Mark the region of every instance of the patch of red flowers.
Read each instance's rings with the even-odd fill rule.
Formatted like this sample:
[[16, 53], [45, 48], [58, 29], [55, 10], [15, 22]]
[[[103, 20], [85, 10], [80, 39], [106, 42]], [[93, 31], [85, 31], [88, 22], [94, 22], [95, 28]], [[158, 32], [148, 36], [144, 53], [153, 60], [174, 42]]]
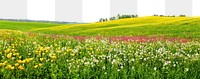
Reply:
[[[177, 42], [186, 43], [190, 41], [190, 39], [184, 38], [173, 38], [161, 36], [156, 36], [152, 37], [148, 36], [112, 36], [108, 37], [106, 36], [70, 36], [64, 35], [48, 34], [44, 34], [46, 38], [51, 38], [56, 39], [61, 38], [65, 39], [70, 38], [75, 39], [81, 41], [85, 41], [87, 39], [95, 38], [97, 40], [108, 39], [110, 42], [115, 41], [131, 42], [151, 42], [162, 41], [166, 41]], [[30, 36], [35, 36], [35, 34], [33, 33], [26, 33]]]
[[119, 36], [105, 37], [98, 36], [94, 37], [84, 36], [73, 36], [74, 39], [80, 40], [84, 41], [83, 40], [91, 38], [96, 38], [98, 40], [105, 39], [109, 39], [111, 41], [116, 41], [131, 42], [149, 42], [164, 41], [179, 42], [185, 43], [190, 41], [190, 39], [182, 38], [174, 38], [160, 37], [156, 37], [142, 36]]

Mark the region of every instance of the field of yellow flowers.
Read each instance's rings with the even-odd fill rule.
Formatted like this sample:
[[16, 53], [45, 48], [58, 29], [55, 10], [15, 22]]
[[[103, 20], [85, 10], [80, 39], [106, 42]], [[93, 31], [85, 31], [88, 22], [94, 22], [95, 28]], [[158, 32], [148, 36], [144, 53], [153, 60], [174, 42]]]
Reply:
[[83, 40], [74, 39], [73, 37], [62, 35], [55, 35], [23, 32], [19, 31], [5, 30], [0, 30], [0, 79], [21, 78], [26, 78], [30, 79], [34, 78], [49, 79], [97, 79], [130, 79], [134, 78], [139, 79], [141, 78], [146, 79], [165, 78], [163, 79], [172, 78], [181, 78], [193, 79], [200, 78], [200, 54], [200, 42], [192, 40], [186, 42], [182, 42], [157, 40], [153, 42], [132, 42], [120, 40], [121, 41], [115, 41], [108, 39], [103, 39], [87, 38]]

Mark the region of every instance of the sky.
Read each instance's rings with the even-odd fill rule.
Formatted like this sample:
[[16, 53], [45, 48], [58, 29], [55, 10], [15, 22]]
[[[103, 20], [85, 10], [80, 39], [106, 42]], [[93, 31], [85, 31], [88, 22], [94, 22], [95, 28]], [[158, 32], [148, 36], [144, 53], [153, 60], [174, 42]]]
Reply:
[[[82, 4], [82, 18], [83, 22], [95, 22], [99, 20], [99, 18], [109, 18], [110, 16], [110, 1], [108, 0], [84, 0]], [[43, 20], [47, 20], [54, 21], [55, 19], [55, 0], [28, 0], [28, 19], [35, 20], [39, 20], [37, 19]], [[41, 3], [38, 3], [39, 2]]]
[[27, 4], [28, 10], [27, 8], [28, 12], [27, 13], [28, 19], [35, 20], [39, 20], [37, 19], [41, 20], [45, 20], [54, 21], [55, 19], [55, 0], [28, 0]]
[[[109, 18], [110, 16], [110, 0], [84, 0], [82, 4], [82, 18], [83, 22], [95, 22], [99, 20], [101, 18]], [[34, 20], [40, 19], [43, 20], [49, 20], [53, 21], [55, 18], [55, 0], [29, 0], [28, 3], [28, 18]], [[152, 15], [156, 13], [159, 14], [164, 14], [164, 0], [138, 0], [138, 15], [143, 16], [148, 15]], [[156, 1], [157, 3], [153, 2]], [[157, 7], [160, 6], [162, 7]], [[124, 5], [126, 5], [125, 3]], [[41, 3], [38, 3], [39, 2]], [[38, 5], [35, 5], [36, 4]]]
[[95, 22], [99, 20], [101, 18], [109, 18], [110, 16], [110, 1], [108, 0], [83, 0], [83, 5], [82, 3], [83, 8], [82, 6], [83, 16], [83, 21], [86, 22]]
[[151, 16], [155, 14], [160, 15], [164, 15], [165, 13], [165, 0], [138, 0], [137, 4], [138, 2], [138, 15], [141, 16]]
[[[96, 22], [101, 18], [106, 18], [110, 17], [110, 3], [111, 5], [110, 0], [83, 0], [82, 7], [80, 8], [82, 11], [82, 17], [81, 17], [83, 22]], [[27, 9], [25, 7], [24, 10], [25, 11], [27, 10], [27, 17], [27, 18], [33, 20], [46, 20], [55, 21], [55, 0], [27, 0]], [[165, 13], [165, 0], [138, 0], [137, 3], [137, 14], [140, 16], [150, 16], [154, 14], [164, 15]], [[0, 4], [1, 13], [0, 14], [3, 18], [3, 15], [8, 18], [10, 17], [7, 17], [13, 15], [11, 14], [7, 14], [10, 13], [21, 14], [22, 11], [10, 12], [6, 9], [2, 8], [1, 10], [1, 7], [7, 7], [15, 10], [8, 10], [13, 11], [23, 9], [23, 8], [19, 8], [26, 6], [26, 4], [19, 6], [18, 3], [26, 2], [25, 0], [24, 1], [22, 0], [21, 1], [13, 2], [13, 4], [9, 5], [7, 4], [12, 0], [4, 0], [5, 2], [3, 3], [2, 1]], [[200, 0], [193, 0], [192, 5], [193, 9], [192, 7], [193, 16], [199, 16], [200, 14], [200, 10], [199, 8], [200, 4]], [[24, 16], [16, 16], [18, 17], [12, 16], [15, 18], [21, 17], [26, 18], [25, 16], [26, 14], [23, 14]], [[122, 3], [125, 6], [128, 4]], [[6, 13], [4, 12], [8, 11], [8, 13]], [[73, 6], [71, 9], [73, 10]], [[76, 0], [78, 1], [80, 0]], [[75, 3], [74, 5], [76, 5]], [[22, 12], [24, 13], [26, 12]], [[81, 0], [80, 1], [81, 3]], [[14, 4], [15, 3], [17, 4]]]
[[193, 4], [192, 8], [193, 7], [192, 11], [193, 9], [193, 16], [200, 16], [200, 7], [199, 9], [200, 5], [200, 0], [193, 0], [192, 6]]

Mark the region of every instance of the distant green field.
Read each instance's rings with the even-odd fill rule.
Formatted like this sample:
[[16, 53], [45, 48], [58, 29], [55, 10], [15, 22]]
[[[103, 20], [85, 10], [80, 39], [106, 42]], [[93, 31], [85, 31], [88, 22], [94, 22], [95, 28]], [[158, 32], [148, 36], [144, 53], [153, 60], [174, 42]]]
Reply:
[[109, 36], [164, 36], [173, 37], [196, 38], [200, 38], [200, 18], [198, 17], [141, 17], [139, 18], [135, 18], [118, 20], [105, 22], [98, 23], [82, 24], [69, 24], [65, 25], [49, 23], [31, 23], [21, 22], [23, 23], [17, 22], [4, 22], [0, 21], [0, 28], [3, 29], [12, 29], [16, 30], [29, 31], [42, 33], [53, 34], [63, 34], [75, 36], [94, 36], [98, 35]]
[[32, 29], [41, 28], [49, 27], [63, 25], [61, 24], [49, 23], [35, 22], [22, 22], [8, 21], [0, 20], [0, 29], [8, 29], [15, 30], [28, 31]]

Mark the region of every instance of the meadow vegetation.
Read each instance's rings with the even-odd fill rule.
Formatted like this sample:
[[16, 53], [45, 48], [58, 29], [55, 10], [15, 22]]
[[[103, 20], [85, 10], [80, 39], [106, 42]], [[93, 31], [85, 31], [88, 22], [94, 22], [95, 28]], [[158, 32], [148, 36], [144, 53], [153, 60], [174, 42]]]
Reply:
[[191, 79], [196, 79], [200, 78], [200, 41], [200, 18], [196, 17], [159, 17], [155, 16], [153, 17], [143, 17], [124, 19], [103, 22], [83, 24], [62, 24], [52, 23], [28, 22], [0, 21], [0, 78], [3, 79], [26, 78], [59, 79], [128, 79]]
[[175, 41], [159, 40], [151, 42], [138, 42], [110, 40], [105, 38], [101, 39], [90, 38], [86, 39], [76, 39], [70, 36], [45, 34], [26, 33], [18, 31], [2, 30], [0, 32], [0, 68], [0, 78], [6, 78], [4, 79], [13, 78], [69, 78], [67, 79], [76, 78], [85, 78], [89, 79], [94, 78], [106, 79], [125, 78], [179, 78], [200, 78], [200, 65], [200, 54], [200, 42], [196, 41], [191, 41], [181, 42]]

